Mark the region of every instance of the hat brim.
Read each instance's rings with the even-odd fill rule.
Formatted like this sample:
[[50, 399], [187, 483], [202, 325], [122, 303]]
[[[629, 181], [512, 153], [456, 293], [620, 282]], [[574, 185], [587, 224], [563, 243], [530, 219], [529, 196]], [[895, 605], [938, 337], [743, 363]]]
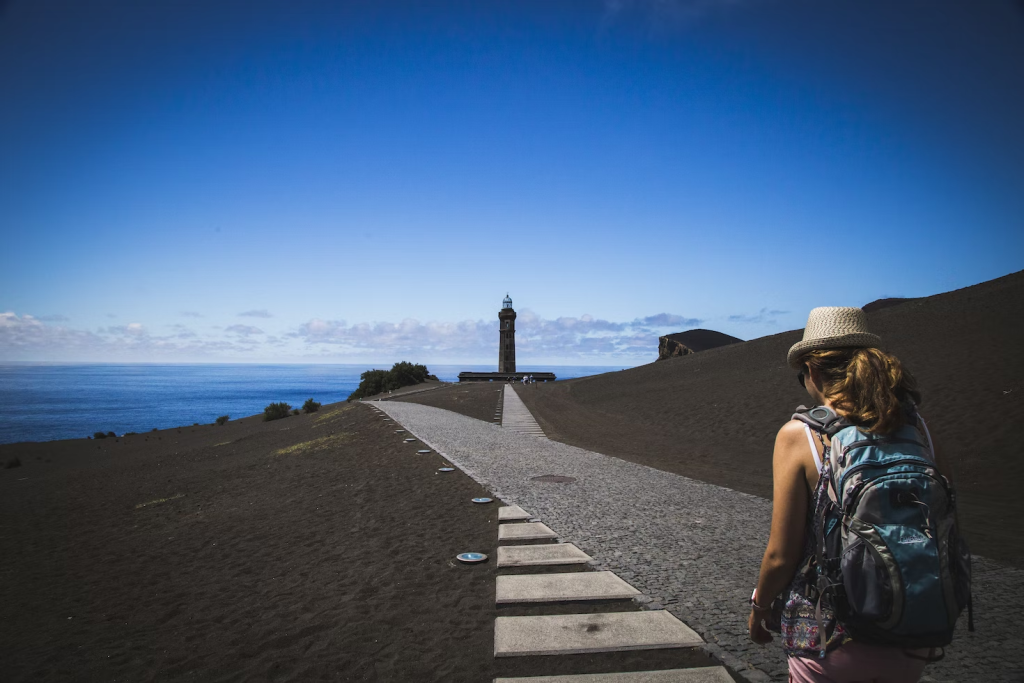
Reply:
[[813, 350], [845, 347], [864, 348], [879, 348], [881, 344], [880, 336], [870, 333], [862, 332], [802, 341], [792, 346], [787, 355], [787, 364], [794, 369], [800, 369], [801, 364], [798, 359], [806, 353]]

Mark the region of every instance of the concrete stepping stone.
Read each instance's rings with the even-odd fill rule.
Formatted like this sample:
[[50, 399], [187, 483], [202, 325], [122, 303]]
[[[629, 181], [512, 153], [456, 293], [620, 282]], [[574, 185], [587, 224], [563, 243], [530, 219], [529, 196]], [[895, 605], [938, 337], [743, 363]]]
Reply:
[[591, 614], [498, 617], [495, 621], [495, 657], [568, 654], [691, 647], [702, 645], [704, 641], [686, 625], [665, 610]]
[[585, 564], [593, 558], [571, 543], [512, 546], [499, 546], [497, 550], [497, 567], [535, 566], [552, 565]]
[[699, 667], [687, 669], [680, 669], [634, 672], [573, 675], [503, 678], [496, 678], [492, 683], [734, 683], [724, 667]]
[[517, 505], [512, 505], [499, 508], [498, 521], [519, 521], [531, 519], [532, 515], [528, 513], [519, 506]]
[[496, 604], [628, 599], [640, 594], [640, 591], [633, 587], [610, 571], [597, 571], [539, 575], [498, 576], [496, 584]]
[[539, 522], [525, 522], [527, 523], [499, 525], [498, 530], [498, 540], [531, 540], [556, 538], [558, 535], [544, 524]]

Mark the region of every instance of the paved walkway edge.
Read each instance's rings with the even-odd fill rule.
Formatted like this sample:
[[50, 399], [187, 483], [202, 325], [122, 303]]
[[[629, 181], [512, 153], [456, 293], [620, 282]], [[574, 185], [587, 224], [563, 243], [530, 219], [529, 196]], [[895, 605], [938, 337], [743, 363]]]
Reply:
[[[952, 647], [948, 648], [944, 661], [927, 666], [921, 683], [960, 683], [971, 678], [969, 672], [985, 671], [989, 681], [1021, 681], [1024, 668], [1018, 634], [1024, 630], [1024, 610], [1019, 609], [1024, 591], [1024, 571], [977, 556], [973, 556], [973, 576], [977, 633], [965, 633], [966, 614], [961, 617]], [[646, 487], [651, 485], [652, 478], [677, 482], [673, 485], [689, 498], [701, 491], [713, 492], [714, 506], [723, 496], [770, 511], [770, 501], [729, 489], [656, 470], [545, 439], [530, 437], [452, 412], [407, 402], [365, 402], [377, 409], [407, 413], [416, 428], [401, 420], [402, 427], [509, 505], [523, 505], [534, 513], [551, 514], [534, 509], [538, 503], [507, 494], [484, 473], [438, 447], [436, 441], [421, 435], [426, 430], [446, 439], [446, 432], [434, 430], [439, 421], [473, 423], [472, 429], [487, 430], [502, 442], [523, 440], [516, 448], [531, 449], [530, 443], [581, 457], [613, 460], [615, 471], [637, 472]], [[701, 593], [679, 598], [681, 616], [709, 641], [700, 648], [729, 668], [742, 680], [757, 683], [786, 680], [784, 657], [772, 663], [771, 648], [752, 648], [746, 633], [743, 611], [750, 588], [742, 580], [729, 597], [713, 605], [714, 616], [710, 618]], [[593, 567], [615, 571], [642, 591], [639, 602], [650, 603], [649, 608], [658, 609], [666, 587], [661, 584], [665, 566], [652, 568], [656, 574], [644, 575], [620, 558], [606, 555], [613, 547], [628, 551], [637, 531], [631, 528], [599, 537], [579, 528], [562, 528], [563, 521], [552, 519], [559, 540], [572, 543], [594, 557]], [[684, 568], [696, 574], [707, 558], [688, 556], [686, 546], [678, 547]], [[709, 593], [732, 589], [726, 578], [710, 579]], [[756, 580], [757, 555], [751, 562], [750, 581]], [[697, 607], [705, 610], [694, 622], [687, 616]], [[711, 510], [716, 509], [698, 496], [693, 503]], [[756, 553], [762, 553], [767, 536], [756, 541]], [[466, 458], [476, 458], [472, 451], [465, 451]], [[643, 565], [646, 571], [652, 571], [649, 561]], [[694, 528], [700, 529], [701, 519], [696, 519]], [[750, 519], [737, 528], [749, 527]], [[430, 412], [429, 422], [421, 417]], [[723, 644], [746, 658], [724, 648]], [[479, 461], [484, 468], [492, 464]], [[596, 550], [595, 542], [605, 549]]]
[[[452, 457], [433, 442], [407, 426], [403, 425], [408, 432], [477, 482], [491, 491], [493, 497], [501, 500], [509, 505], [518, 505], [515, 499], [498, 490], [489, 479], [457, 458]], [[762, 672], [755, 670], [747, 670], [747, 664], [739, 658], [734, 656], [718, 645], [705, 642], [700, 648], [737, 673], [742, 679], [751, 683], [765, 683], [770, 679], [766, 677], [758, 677]], [[480, 421], [492, 429], [501, 430], [500, 426]], [[385, 402], [371, 402], [384, 411]], [[646, 599], [652, 597], [642, 593]]]

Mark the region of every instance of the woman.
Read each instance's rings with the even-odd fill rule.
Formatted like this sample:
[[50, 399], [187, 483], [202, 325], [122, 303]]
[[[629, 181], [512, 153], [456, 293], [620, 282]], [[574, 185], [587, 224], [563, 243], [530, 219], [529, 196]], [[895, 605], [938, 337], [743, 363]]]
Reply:
[[[764, 623], [771, 620], [771, 604], [780, 597], [782, 646], [789, 657], [790, 682], [833, 682], [912, 683], [918, 681], [926, 662], [928, 649], [907, 653], [901, 648], [854, 642], [826, 605], [820, 623], [815, 614], [816, 602], [808, 598], [808, 583], [813, 587], [814, 520], [827, 496], [829, 470], [820, 461], [829, 438], [815, 434], [803, 423], [793, 419], [781, 428], [776, 438], [773, 460], [774, 495], [771, 531], [749, 617], [750, 638], [757, 644], [773, 640]], [[812, 309], [802, 341], [790, 348], [787, 363], [799, 372], [798, 379], [816, 405], [826, 405], [864, 431], [885, 436], [902, 427], [920, 399], [914, 380], [895, 357], [880, 350], [880, 338], [868, 332], [862, 309], [827, 307]], [[824, 624], [827, 655], [820, 658], [819, 623]], [[923, 420], [917, 421], [924, 443], [932, 444]]]

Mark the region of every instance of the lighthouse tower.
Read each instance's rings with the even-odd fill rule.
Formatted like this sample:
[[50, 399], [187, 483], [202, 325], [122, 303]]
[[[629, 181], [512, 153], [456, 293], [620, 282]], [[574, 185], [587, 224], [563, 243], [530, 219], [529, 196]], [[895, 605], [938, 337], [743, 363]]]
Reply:
[[515, 341], [515, 324], [516, 314], [512, 306], [512, 300], [507, 294], [499, 314], [499, 350], [498, 373], [516, 373]]

